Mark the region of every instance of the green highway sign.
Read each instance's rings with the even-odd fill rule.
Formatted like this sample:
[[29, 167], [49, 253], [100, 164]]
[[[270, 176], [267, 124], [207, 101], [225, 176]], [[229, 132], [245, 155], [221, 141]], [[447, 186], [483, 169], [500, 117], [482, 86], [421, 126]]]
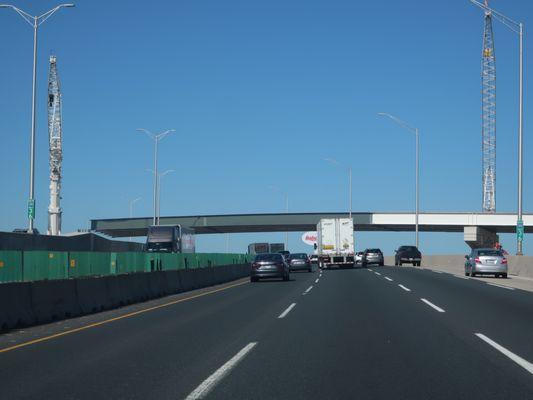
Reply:
[[34, 219], [35, 217], [35, 199], [29, 199], [28, 202], [28, 218], [30, 219]]
[[518, 220], [517, 223], [517, 229], [516, 227], [517, 237], [518, 241], [523, 241], [524, 231], [524, 227], [523, 220]]

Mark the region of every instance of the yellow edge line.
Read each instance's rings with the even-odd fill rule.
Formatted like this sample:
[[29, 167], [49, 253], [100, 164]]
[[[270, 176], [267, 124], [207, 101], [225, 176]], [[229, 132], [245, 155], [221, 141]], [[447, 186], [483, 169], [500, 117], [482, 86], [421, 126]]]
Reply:
[[245, 281], [210, 291], [191, 296], [155, 306], [133, 312], [109, 319], [59, 333], [22, 343], [6, 348], [0, 349], [0, 353], [8, 352], [20, 348], [43, 342], [67, 335], [85, 330], [107, 324], [112, 322], [131, 317], [151, 311], [169, 306], [218, 292], [242, 285], [249, 282]]

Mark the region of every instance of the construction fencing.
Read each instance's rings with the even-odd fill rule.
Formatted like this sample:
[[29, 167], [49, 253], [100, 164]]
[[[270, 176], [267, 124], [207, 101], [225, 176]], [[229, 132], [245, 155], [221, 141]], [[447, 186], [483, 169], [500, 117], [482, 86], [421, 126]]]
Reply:
[[131, 252], [88, 252], [30, 251], [0, 251], [0, 283], [66, 279], [73, 278], [97, 276], [105, 276], [131, 273], [203, 268], [227, 265], [244, 264], [250, 261], [249, 255], [240, 254], [198, 253], [178, 254]]

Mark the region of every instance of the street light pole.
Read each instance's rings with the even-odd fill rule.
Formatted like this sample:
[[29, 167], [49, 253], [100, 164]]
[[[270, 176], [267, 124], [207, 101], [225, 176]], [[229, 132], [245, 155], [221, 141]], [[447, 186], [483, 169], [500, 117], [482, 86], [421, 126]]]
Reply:
[[158, 185], [157, 204], [157, 225], [161, 224], [160, 223], [160, 208], [161, 190], [161, 179], [166, 175], [169, 173], [171, 173], [175, 171], [173, 170], [166, 170], [158, 175]]
[[518, 199], [517, 222], [517, 255], [523, 255], [523, 235], [524, 231], [523, 222], [523, 213], [522, 204], [523, 196], [522, 192], [523, 188], [523, 47], [524, 25], [521, 21], [520, 24], [499, 12], [476, 0], [469, 1], [481, 8], [486, 12], [490, 13], [498, 20], [514, 32], [518, 34], [519, 38], [519, 121], [518, 144], [518, 182], [517, 195]]
[[352, 168], [350, 165], [349, 170], [349, 218], [352, 219]]
[[157, 225], [157, 221], [158, 195], [158, 146], [159, 141], [169, 134], [176, 131], [173, 129], [167, 130], [158, 134], [154, 134], [150, 131], [146, 129], [142, 128], [138, 128], [136, 131], [143, 132], [154, 141], [154, 167], [153, 171], [154, 175], [153, 192], [153, 221], [152, 225]]
[[33, 233], [34, 228], [35, 210], [35, 186], [34, 182], [35, 172], [35, 143], [36, 121], [36, 79], [37, 61], [38, 27], [42, 24], [52, 15], [61, 8], [68, 7], [74, 7], [74, 4], [61, 4], [39, 16], [33, 16], [22, 10], [12, 5], [6, 4], [0, 4], [0, 8], [11, 8], [21, 16], [34, 29], [33, 58], [32, 87], [32, 105], [31, 124], [30, 147], [30, 177], [29, 188], [28, 211], [28, 233]]
[[[289, 212], [289, 198], [287, 193], [285, 193], [286, 207], [286, 214], [290, 213]], [[285, 250], [288, 250], [288, 231], [286, 231], [285, 234]]]
[[[517, 226], [521, 226], [523, 231], [522, 199], [523, 200], [523, 149], [523, 23], [519, 23], [519, 42], [520, 40], [519, 49], [519, 129], [518, 152], [518, 205]], [[517, 235], [517, 255], [523, 255], [523, 238], [521, 235]]]
[[[141, 200], [141, 197], [138, 197], [138, 198], [131, 200], [130, 199], [129, 206], [129, 218], [131, 219], [133, 216], [133, 207], [135, 203]], [[132, 237], [130, 237], [129, 239], [130, 243], [132, 241]]]
[[415, 132], [416, 138], [416, 180], [415, 189], [416, 193], [415, 222], [415, 226], [416, 246], [418, 249], [419, 243], [419, 157], [419, 130], [417, 127]]
[[[289, 212], [289, 198], [288, 193], [281, 191], [281, 189], [279, 187], [275, 186], [269, 186], [270, 189], [277, 192], [281, 194], [285, 197], [285, 211], [287, 215]], [[288, 231], [286, 231], [285, 234], [285, 250], [288, 250]]]
[[414, 133], [415, 135], [415, 151], [416, 155], [415, 166], [416, 170], [415, 171], [415, 237], [416, 247], [419, 248], [419, 157], [419, 128], [414, 128], [409, 125], [404, 121], [390, 114], [381, 112], [377, 115], [387, 117], [391, 119], [396, 123], [401, 126], [405, 129]]

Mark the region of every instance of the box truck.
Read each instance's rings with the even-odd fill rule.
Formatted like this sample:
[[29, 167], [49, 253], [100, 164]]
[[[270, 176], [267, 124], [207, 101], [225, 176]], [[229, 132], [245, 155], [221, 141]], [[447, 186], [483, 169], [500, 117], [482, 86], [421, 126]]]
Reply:
[[353, 268], [355, 264], [354, 243], [353, 219], [349, 218], [329, 218], [325, 219], [321, 219], [317, 225], [317, 242], [316, 247], [318, 259], [318, 264], [319, 268], [329, 268], [333, 266], [346, 267]]

